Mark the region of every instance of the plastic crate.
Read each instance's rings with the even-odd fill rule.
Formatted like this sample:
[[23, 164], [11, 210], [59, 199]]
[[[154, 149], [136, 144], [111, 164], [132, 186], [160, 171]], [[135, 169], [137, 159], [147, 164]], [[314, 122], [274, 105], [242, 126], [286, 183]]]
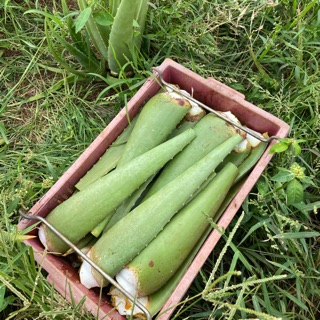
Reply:
[[[286, 137], [289, 131], [289, 126], [283, 121], [245, 100], [245, 96], [233, 89], [212, 78], [205, 79], [170, 59], [166, 59], [158, 68], [162, 73], [163, 78], [167, 83], [177, 84], [180, 88], [192, 93], [193, 97], [213, 109], [219, 111], [231, 111], [240, 121], [244, 125], [261, 133], [268, 132], [269, 136]], [[160, 89], [159, 81], [155, 80], [155, 76], [148, 79], [128, 103], [127, 109], [123, 108], [118, 114], [74, 163], [52, 187], [33, 207], [28, 214], [46, 217], [53, 208], [66, 199], [73, 193], [75, 185], [98, 160], [109, 146], [125, 128], [128, 124], [126, 111], [132, 119], [144, 104]], [[73, 301], [78, 302], [86, 295], [85, 308], [97, 317], [105, 319], [126, 319], [117, 313], [110, 304], [108, 296], [104, 295], [100, 299], [100, 289], [86, 289], [79, 281], [78, 272], [66, 258], [43, 253], [44, 249], [37, 237], [25, 242], [34, 248], [36, 260], [48, 274], [47, 279], [61, 295], [70, 301], [72, 296]], [[182, 279], [161, 310], [161, 316], [157, 318], [163, 320], [169, 319], [174, 311], [174, 307], [182, 298], [219, 240], [221, 236], [219, 232], [213, 230], [204, 243]], [[234, 198], [217, 223], [219, 227], [226, 229], [241, 206], [246, 197], [273, 156], [268, 152], [274, 141], [272, 141], [248, 177], [240, 190]], [[32, 225], [33, 221], [22, 219], [17, 228], [22, 230]], [[37, 236], [37, 228], [30, 232]]]

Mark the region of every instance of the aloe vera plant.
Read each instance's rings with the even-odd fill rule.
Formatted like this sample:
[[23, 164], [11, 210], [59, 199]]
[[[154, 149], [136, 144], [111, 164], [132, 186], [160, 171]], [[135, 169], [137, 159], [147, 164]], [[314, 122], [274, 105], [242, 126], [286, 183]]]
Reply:
[[[111, 276], [115, 276], [125, 265], [141, 252], [144, 247], [151, 242], [171, 219], [184, 205], [192, 195], [218, 165], [232, 150], [243, 138], [239, 135], [234, 135], [220, 145], [175, 179], [169, 183], [152, 196], [130, 212], [103, 235], [92, 248], [89, 255], [92, 260]], [[105, 285], [104, 279], [98, 274], [84, 263], [84, 268], [89, 270], [89, 272], [80, 272], [81, 282], [88, 287]], [[153, 221], [146, 227], [145, 221]]]
[[[37, 13], [45, 16], [45, 29], [46, 37], [50, 51], [56, 60], [69, 72], [79, 75], [85, 76], [95, 73], [106, 75], [110, 72], [113, 75], [118, 75], [121, 70], [127, 71], [132, 69], [132, 65], [137, 65], [136, 59], [140, 52], [142, 37], [144, 31], [148, 9], [148, 1], [144, 0], [124, 0], [108, 1], [98, 0], [94, 1], [78, 0], [79, 12], [70, 12], [67, 1], [61, 0], [63, 17], [51, 14], [46, 11], [34, 10], [29, 10], [28, 13]], [[64, 53], [66, 51], [77, 60], [81, 68], [73, 66], [66, 57]], [[57, 43], [62, 46], [63, 50], [57, 46]], [[76, 20], [72, 17], [76, 15]]]
[[[172, 139], [163, 143], [131, 161], [120, 168], [111, 172], [98, 180], [83, 190], [76, 193], [56, 207], [47, 217], [47, 221], [56, 227], [60, 232], [68, 237], [71, 242], [76, 243], [88, 233], [109, 214], [113, 212], [119, 204], [135, 190], [147, 179], [162, 167], [165, 163], [171, 159], [187, 145], [195, 136], [194, 130], [190, 129], [189, 130]], [[39, 228], [39, 238], [47, 249], [52, 252], [60, 253], [64, 253], [68, 248], [66, 244], [44, 225]]]

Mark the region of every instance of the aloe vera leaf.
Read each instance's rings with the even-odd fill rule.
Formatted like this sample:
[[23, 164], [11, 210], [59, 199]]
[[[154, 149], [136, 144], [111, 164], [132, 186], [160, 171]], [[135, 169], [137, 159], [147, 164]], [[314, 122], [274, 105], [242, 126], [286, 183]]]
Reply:
[[[87, 245], [91, 242], [93, 238], [92, 234], [88, 233], [86, 236], [81, 239], [80, 240], [79, 242], [75, 244], [76, 247], [80, 249], [81, 249]], [[74, 250], [71, 248], [62, 255], [65, 256], [72, 254], [73, 252], [74, 254]]]
[[197, 161], [223, 142], [232, 136], [237, 134], [237, 130], [222, 119], [212, 114], [208, 114], [198, 122], [194, 128], [197, 135], [193, 142], [171, 161], [166, 165], [145, 197], [147, 199], [176, 177], [187, 169]]
[[[109, 67], [112, 73], [118, 74], [121, 68], [134, 58], [134, 51], [138, 51], [140, 48], [148, 7], [148, 0], [122, 0], [117, 10], [111, 30], [109, 39], [108, 62]], [[139, 27], [134, 27], [135, 20], [139, 25]]]
[[[212, 226], [210, 224], [203, 233], [197, 244], [192, 249], [188, 256], [179, 268], [167, 282], [158, 290], [149, 296], [138, 298], [136, 299], [147, 308], [152, 317], [157, 316], [156, 318], [162, 315], [163, 313], [157, 314], [165, 304], [185, 274], [187, 270], [205, 241], [212, 230]], [[115, 287], [111, 287], [109, 293], [112, 305], [116, 308], [121, 315], [132, 315], [140, 319], [146, 320], [145, 314], [125, 296]], [[242, 179], [232, 186], [224, 200], [218, 211], [212, 219], [213, 222], [217, 222], [243, 184], [245, 179]], [[162, 311], [166, 312], [167, 310]]]
[[[119, 204], [168, 161], [184, 148], [195, 136], [195, 132], [191, 129], [182, 134], [156, 147], [126, 164], [123, 167], [113, 171], [101, 178], [83, 190], [73, 194], [70, 198], [63, 202], [50, 212], [46, 219], [73, 243], [77, 242], [88, 233], [107, 216], [113, 212]], [[44, 225], [41, 225], [39, 232], [39, 238], [44, 245], [50, 252], [63, 253], [69, 248], [66, 244]]]
[[[192, 262], [194, 258], [212, 230], [212, 226], [210, 224], [203, 234], [198, 242], [182, 265], [174, 275], [164, 286], [154, 293], [149, 297], [149, 306], [148, 308], [152, 316], [156, 315], [163, 306], [170, 296], [182, 278]], [[245, 179], [242, 179], [232, 186], [224, 200], [218, 211], [212, 219], [213, 222], [217, 223], [221, 216], [229, 205], [234, 197], [238, 192], [243, 184]]]
[[151, 177], [136, 190], [135, 190], [131, 196], [124, 200], [116, 210], [115, 214], [113, 215], [105, 226], [103, 230], [103, 233], [107, 232], [111, 227], [121, 219], [127, 215], [134, 206], [137, 201], [141, 196], [144, 191], [150, 183], [154, 178], [155, 175], [152, 175]]
[[92, 230], [91, 229], [91, 234], [95, 237], [99, 237], [104, 231], [109, 222], [114, 215], [114, 212], [106, 217]]
[[108, 148], [98, 161], [80, 180], [75, 186], [78, 190], [82, 190], [89, 185], [95, 181], [109, 172], [116, 167], [121, 157], [125, 147], [125, 145], [134, 127], [137, 120], [137, 115], [118, 137]]
[[[204, 111], [201, 107], [195, 115], [193, 111], [194, 108], [192, 108], [186, 115], [182, 121], [174, 130], [169, 136], [168, 139], [172, 138], [173, 137], [190, 128], [194, 128], [194, 127], [206, 114], [205, 109]], [[189, 113], [192, 112], [192, 114]]]
[[152, 97], [145, 105], [142, 109], [134, 129], [131, 134], [126, 145], [124, 152], [119, 162], [118, 166], [121, 166], [166, 140], [169, 135], [190, 109], [191, 107], [187, 100], [179, 96], [173, 95], [166, 93], [159, 93]]
[[221, 170], [225, 165], [226, 164], [230, 162], [237, 166], [237, 167], [241, 165], [241, 164], [249, 155], [251, 151], [251, 147], [247, 147], [239, 151], [235, 150], [232, 151], [217, 168], [217, 171]]
[[121, 2], [121, 0], [110, 0], [109, 3], [109, 7], [110, 13], [111, 13], [113, 17], [115, 17], [119, 6]]
[[[109, 44], [110, 43], [106, 42], [106, 37], [109, 33], [111, 28], [107, 27], [102, 28], [102, 26], [98, 26], [92, 14], [91, 14], [87, 22], [86, 23], [86, 28], [90, 36], [90, 38], [94, 46], [105, 60], [109, 59], [108, 58], [108, 46]], [[78, 4], [80, 9], [83, 10], [87, 8], [88, 4], [86, 0], [78, 0]], [[103, 33], [106, 33], [106, 36], [102, 36], [101, 32], [103, 28]]]
[[209, 224], [208, 217], [213, 217], [218, 210], [234, 181], [238, 173], [238, 168], [229, 162], [216, 176], [205, 189], [186, 206], [178, 212], [159, 234], [137, 256], [116, 275], [116, 279], [121, 286], [133, 292], [133, 296], [140, 297], [152, 294], [163, 286], [179, 268], [206, 229]]
[[[191, 108], [191, 106], [187, 100], [174, 94], [166, 93], [159, 93], [151, 98], [145, 105], [140, 113], [135, 126], [129, 138], [118, 164], [118, 168], [140, 155], [166, 140], [169, 135], [183, 118]], [[146, 187], [153, 180], [150, 178], [137, 190], [121, 204], [106, 226], [104, 232], [107, 230], [129, 212]], [[102, 230], [100, 225], [98, 230]]]
[[[144, 183], [140, 188], [134, 192], [134, 194], [127, 199], [117, 208], [117, 212], [111, 219], [104, 230], [105, 233], [109, 229], [118, 221], [126, 215], [133, 207], [137, 202], [153, 180], [154, 176]], [[167, 139], [170, 139], [187, 130], [194, 127], [206, 114], [202, 108], [198, 107], [196, 108], [192, 107], [187, 113], [183, 119], [181, 124], [178, 128], [174, 129], [172, 133], [169, 135]], [[193, 110], [196, 109], [196, 111]]]
[[[234, 135], [221, 144], [195, 164], [148, 199], [143, 202], [129, 213], [104, 234], [93, 247], [90, 252], [90, 258], [107, 273], [111, 276], [115, 275], [150, 243], [178, 211], [183, 207], [185, 203], [205, 180], [209, 175], [225, 157], [243, 138], [239, 135]], [[98, 273], [93, 270], [91, 271], [97, 285], [104, 284], [104, 281]]]
[[[132, 131], [117, 166], [118, 168], [128, 162], [159, 144], [163, 142], [190, 110], [191, 106], [187, 100], [173, 94], [167, 93], [159, 93], [154, 96], [146, 103], [138, 117], [135, 127]], [[128, 213], [148, 184], [152, 181], [152, 176], [138, 189], [119, 206], [111, 218], [106, 216], [106, 221], [103, 222], [93, 230], [94, 234], [97, 235], [101, 232], [103, 226], [105, 226], [103, 232], [105, 232]]]
[[[133, 158], [149, 149], [151, 147], [161, 142], [168, 137], [174, 137], [168, 134], [170, 134], [181, 120], [185, 118], [191, 109], [188, 103], [185, 99], [172, 99], [172, 94], [168, 93], [161, 93], [157, 95], [147, 103], [142, 112], [141, 118], [136, 128], [130, 137], [127, 148], [123, 154], [123, 157], [119, 163], [119, 166], [129, 161]], [[115, 223], [121, 219], [129, 212], [153, 179], [153, 175], [137, 190], [119, 206], [107, 225], [104, 231], [105, 232], [112, 227]], [[154, 119], [154, 121], [148, 123], [145, 121], [146, 117]], [[148, 135], [148, 140], [144, 139], [143, 146], [141, 141], [142, 137]], [[166, 126], [163, 126], [162, 120], [166, 122]], [[183, 129], [178, 132], [182, 133]], [[188, 129], [185, 127], [184, 131]]]
[[266, 149], [268, 144], [264, 142], [260, 142], [257, 146], [252, 148], [249, 155], [244, 160], [238, 168], [239, 168], [239, 172], [238, 176], [235, 181], [236, 182], [238, 181], [254, 167], [258, 160], [259, 160]]
[[146, 21], [149, 4], [149, 1], [143, 1], [140, 0], [139, 3], [136, 8], [136, 12], [135, 19], [139, 26], [139, 30], [135, 30], [136, 34], [138, 31], [139, 35], [135, 37], [135, 44], [138, 50], [140, 50], [142, 38], [145, 28]]

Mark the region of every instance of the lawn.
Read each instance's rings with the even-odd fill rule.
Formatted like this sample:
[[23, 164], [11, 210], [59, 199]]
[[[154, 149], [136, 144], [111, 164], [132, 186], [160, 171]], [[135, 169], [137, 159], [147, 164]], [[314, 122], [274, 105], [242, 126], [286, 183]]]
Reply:
[[[141, 47], [133, 58], [130, 73], [122, 71], [112, 79], [105, 68], [97, 72], [84, 72], [78, 61], [52, 35], [60, 32], [41, 12], [63, 17], [62, 1], [20, 0], [1, 0], [0, 5], [0, 315], [0, 319], [94, 319], [88, 312], [81, 313], [81, 303], [69, 305], [47, 282], [45, 273], [34, 260], [32, 250], [21, 242], [23, 236], [16, 231], [20, 209], [28, 210], [53, 185], [136, 92], [150, 75], [150, 68], [160, 65], [167, 56], [204, 77], [212, 77], [243, 93], [248, 101], [269, 112], [290, 125], [289, 138], [279, 143], [272, 160], [243, 204], [237, 216], [226, 231], [175, 313], [174, 319], [320, 319], [320, 243], [319, 239], [320, 177], [319, 133], [320, 129], [320, 72], [319, 68], [320, 48], [320, 1], [273, 0], [213, 1], [178, 1], [156, 0], [149, 6]], [[67, 1], [70, 12], [78, 12], [77, 1]], [[53, 47], [62, 54], [59, 61], [52, 51]]]

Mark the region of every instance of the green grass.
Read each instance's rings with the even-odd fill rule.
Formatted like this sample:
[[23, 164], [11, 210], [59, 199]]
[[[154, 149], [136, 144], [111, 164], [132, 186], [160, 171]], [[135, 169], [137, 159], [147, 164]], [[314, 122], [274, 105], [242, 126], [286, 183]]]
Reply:
[[[320, 80], [318, 63], [320, 50], [320, 1], [248, 1], [155, 1], [156, 8], [149, 11], [141, 56], [137, 57], [134, 77], [120, 75], [121, 88], [106, 78], [95, 76], [88, 83], [79, 77], [71, 76], [52, 58], [44, 35], [43, 16], [23, 13], [32, 9], [44, 10], [44, 2], [31, 0], [5, 0], [0, 3], [0, 284], [0, 319], [91, 319], [90, 314], [80, 314], [80, 305], [70, 307], [45, 279], [45, 274], [34, 261], [32, 251], [17, 240], [16, 225], [19, 219], [18, 209], [31, 207], [77, 158], [117, 113], [148, 76], [150, 67], [159, 65], [165, 57], [170, 57], [204, 77], [213, 77], [245, 94], [247, 100], [289, 123], [291, 127], [290, 138], [303, 140], [300, 144], [302, 151], [298, 156], [291, 149], [275, 155], [241, 208], [244, 213], [241, 221], [235, 218], [186, 295], [184, 303], [176, 310], [175, 319], [274, 319], [319, 319], [320, 315], [319, 187], [320, 152], [319, 147], [320, 118], [319, 107]], [[291, 205], [287, 203], [288, 191], [285, 184], [276, 178], [283, 168], [289, 171], [294, 161], [304, 168], [303, 204]], [[48, 4], [48, 11], [60, 10], [58, 0]]]

